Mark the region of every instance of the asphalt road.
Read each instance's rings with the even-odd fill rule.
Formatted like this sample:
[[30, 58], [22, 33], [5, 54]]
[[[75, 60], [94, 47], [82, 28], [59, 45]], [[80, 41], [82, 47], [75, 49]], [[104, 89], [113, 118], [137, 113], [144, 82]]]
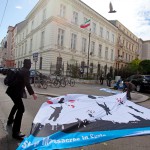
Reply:
[[[73, 148], [70, 150], [149, 150], [150, 148], [150, 136], [138, 136], [136, 137], [130, 137], [117, 139], [102, 143], [84, 147], [77, 148]], [[4, 136], [0, 141], [0, 150], [15, 150], [18, 146], [19, 142], [11, 138], [11, 128], [6, 128], [6, 124], [8, 115], [13, 104], [9, 97], [5, 94], [6, 86], [3, 85], [3, 77], [0, 76], [0, 93], [1, 91], [0, 100], [0, 119], [3, 124], [2, 128], [7, 132], [7, 142]], [[31, 96], [28, 96], [28, 98], [23, 100], [25, 105], [25, 112], [23, 117], [21, 131], [27, 135], [29, 135], [31, 127], [32, 121], [33, 120], [41, 105], [41, 104], [47, 100], [46, 96], [40, 95], [38, 95], [38, 99], [37, 101], [33, 100]], [[81, 92], [86, 94], [94, 92], [99, 89], [99, 85], [83, 85], [83, 89]], [[41, 89], [41, 92], [49, 92], [47, 91], [53, 92], [57, 90], [61, 95], [61, 88], [57, 89], [48, 87], [50, 88], [46, 90]], [[145, 107], [150, 108], [150, 101], [148, 101], [139, 104]], [[66, 89], [62, 89], [67, 91], [72, 89], [72, 94], [75, 90], [77, 93], [78, 87], [78, 83], [76, 86], [67, 90]], [[111, 95], [109, 94], [104, 92], [98, 91], [101, 92], [100, 95]]]

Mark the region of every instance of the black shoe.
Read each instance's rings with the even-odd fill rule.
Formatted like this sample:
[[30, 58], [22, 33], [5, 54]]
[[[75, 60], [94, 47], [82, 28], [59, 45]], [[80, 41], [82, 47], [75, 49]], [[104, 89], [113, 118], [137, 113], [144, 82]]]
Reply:
[[7, 122], [7, 126], [9, 126], [13, 124], [14, 120], [15, 119], [11, 120], [8, 120]]
[[18, 140], [23, 140], [25, 135], [26, 134], [22, 134], [21, 132], [17, 134], [12, 134], [12, 137]]

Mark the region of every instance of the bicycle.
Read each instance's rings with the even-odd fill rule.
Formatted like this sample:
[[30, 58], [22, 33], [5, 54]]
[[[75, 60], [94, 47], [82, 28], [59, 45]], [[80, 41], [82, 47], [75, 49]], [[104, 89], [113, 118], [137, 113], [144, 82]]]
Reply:
[[74, 79], [70, 77], [66, 77], [65, 79], [66, 85], [70, 85], [72, 88], [75, 84], [75, 80]]
[[54, 79], [53, 80], [53, 85], [56, 87], [60, 86], [58, 87], [62, 86], [60, 87], [65, 87], [66, 85], [66, 83], [63, 77], [61, 76], [56, 75]]
[[34, 86], [39, 88], [48, 89], [46, 88], [48, 87], [47, 80], [43, 78], [38, 76], [38, 77], [35, 78]]

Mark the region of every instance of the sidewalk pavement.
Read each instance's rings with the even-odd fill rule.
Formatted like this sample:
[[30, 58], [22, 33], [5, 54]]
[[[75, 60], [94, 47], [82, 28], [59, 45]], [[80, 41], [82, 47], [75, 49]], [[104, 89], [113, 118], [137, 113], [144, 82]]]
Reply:
[[[35, 93], [37, 94], [53, 97], [55, 97], [71, 93], [78, 94], [88, 94], [90, 93], [92, 95], [100, 95], [100, 97], [102, 93], [105, 93], [103, 92], [98, 89], [104, 88], [108, 88], [112, 89], [112, 87], [108, 87], [105, 85], [101, 85], [99, 86], [98, 84], [92, 85], [91, 86], [87, 84], [78, 84], [78, 85], [77, 89], [76, 86], [74, 87], [67, 86], [63, 88], [64, 87], [56, 88], [50, 88], [49, 90], [45, 90], [38, 88], [35, 89]], [[145, 101], [149, 99], [150, 99], [150, 97], [143, 94], [144, 93], [139, 93], [134, 91], [132, 92], [131, 93], [132, 100], [131, 101], [135, 103], [140, 103]], [[107, 93], [106, 95], [106, 93], [102, 96], [107, 96], [112, 95], [111, 93]], [[93, 90], [94, 88], [95, 90], [95, 91]], [[95, 86], [96, 88], [93, 87]]]

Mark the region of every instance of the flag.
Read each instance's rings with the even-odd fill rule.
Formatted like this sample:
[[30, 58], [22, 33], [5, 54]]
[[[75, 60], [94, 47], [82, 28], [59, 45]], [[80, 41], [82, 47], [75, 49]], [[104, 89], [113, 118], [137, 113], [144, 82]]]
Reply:
[[90, 19], [89, 19], [87, 20], [86, 20], [84, 24], [80, 25], [80, 28], [85, 28], [89, 26], [90, 26]]
[[59, 149], [72, 148], [94, 144], [99, 143], [106, 141], [123, 137], [132, 136], [145, 135], [150, 134], [150, 109], [145, 108], [130, 101], [126, 100], [126, 93], [122, 93], [111, 96], [101, 96], [78, 94], [69, 94], [61, 96], [54, 98], [49, 97], [47, 102], [43, 103], [35, 117], [33, 123], [30, 136], [24, 139], [17, 149], [18, 150], [48, 150]]

